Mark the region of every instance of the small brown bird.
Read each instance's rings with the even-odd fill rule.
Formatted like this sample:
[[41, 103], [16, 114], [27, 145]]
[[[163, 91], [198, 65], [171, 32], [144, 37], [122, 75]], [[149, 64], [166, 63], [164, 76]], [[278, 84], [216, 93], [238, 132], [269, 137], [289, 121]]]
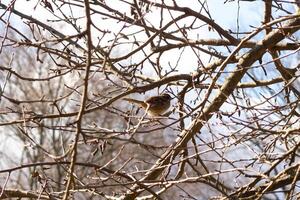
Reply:
[[136, 104], [140, 106], [145, 109], [148, 114], [152, 116], [158, 116], [163, 114], [168, 110], [170, 106], [171, 96], [168, 94], [164, 93], [164, 94], [157, 96], [153, 96], [149, 98], [144, 101], [128, 98], [123, 98], [123, 100]]

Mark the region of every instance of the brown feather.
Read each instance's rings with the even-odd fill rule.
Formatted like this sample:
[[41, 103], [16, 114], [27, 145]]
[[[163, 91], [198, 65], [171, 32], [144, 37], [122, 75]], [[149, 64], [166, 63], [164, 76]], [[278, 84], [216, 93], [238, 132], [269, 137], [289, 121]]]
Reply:
[[171, 96], [168, 94], [161, 94], [163, 95], [155, 96], [151, 97], [143, 101], [138, 100], [129, 98], [123, 98], [123, 100], [136, 104], [144, 108], [148, 114], [154, 116], [158, 116], [165, 113], [169, 108], [170, 106]]
[[129, 98], [123, 98], [123, 100], [128, 101], [128, 102], [136, 104], [144, 108], [144, 109], [147, 108], [147, 103], [146, 103], [143, 101], [138, 100]]

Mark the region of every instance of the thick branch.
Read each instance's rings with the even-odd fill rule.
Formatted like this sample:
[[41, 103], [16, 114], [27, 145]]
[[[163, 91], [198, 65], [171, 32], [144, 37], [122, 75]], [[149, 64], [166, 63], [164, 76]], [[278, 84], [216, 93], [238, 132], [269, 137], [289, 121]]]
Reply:
[[[192, 137], [200, 131], [204, 124], [203, 122], [209, 120], [213, 115], [213, 113], [217, 112], [219, 109], [225, 102], [235, 89], [240, 81], [243, 77], [249, 67], [263, 55], [267, 50], [267, 49], [271, 48], [286, 37], [286, 35], [290, 35], [298, 30], [300, 25], [300, 19], [297, 15], [296, 18], [291, 20], [282, 30], [275, 30], [271, 32], [262, 40], [251, 50], [242, 57], [238, 63], [236, 71], [230, 75], [225, 83], [220, 90], [210, 105], [201, 113], [199, 113], [195, 120], [193, 120], [189, 127], [181, 133], [174, 144], [169, 147], [169, 148], [149, 171], [142, 180], [153, 180], [160, 176], [170, 162], [172, 158], [176, 157], [179, 154], [183, 147], [185, 147]], [[139, 187], [135, 184], [127, 194], [124, 199], [128, 200], [136, 198], [139, 195], [140, 191], [138, 191]]]

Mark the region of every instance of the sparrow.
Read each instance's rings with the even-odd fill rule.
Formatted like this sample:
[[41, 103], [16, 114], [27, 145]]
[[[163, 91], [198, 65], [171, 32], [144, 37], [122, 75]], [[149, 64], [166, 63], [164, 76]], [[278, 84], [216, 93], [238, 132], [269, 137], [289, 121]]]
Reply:
[[163, 114], [168, 110], [170, 106], [171, 97], [169, 94], [165, 93], [164, 94], [157, 96], [153, 96], [149, 98], [144, 101], [128, 98], [123, 98], [123, 100], [136, 104], [140, 106], [144, 109], [146, 110], [147, 114], [149, 114], [151, 116], [158, 116]]

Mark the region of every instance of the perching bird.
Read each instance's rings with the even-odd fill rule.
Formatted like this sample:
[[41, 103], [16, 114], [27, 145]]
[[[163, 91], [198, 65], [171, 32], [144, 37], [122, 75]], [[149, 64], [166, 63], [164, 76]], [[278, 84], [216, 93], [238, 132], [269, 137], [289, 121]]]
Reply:
[[124, 98], [122, 99], [127, 101], [138, 105], [145, 109], [148, 114], [152, 116], [158, 116], [163, 114], [168, 110], [170, 106], [171, 96], [168, 94], [164, 93], [164, 94], [157, 96], [153, 96], [149, 98], [144, 101], [128, 98]]

